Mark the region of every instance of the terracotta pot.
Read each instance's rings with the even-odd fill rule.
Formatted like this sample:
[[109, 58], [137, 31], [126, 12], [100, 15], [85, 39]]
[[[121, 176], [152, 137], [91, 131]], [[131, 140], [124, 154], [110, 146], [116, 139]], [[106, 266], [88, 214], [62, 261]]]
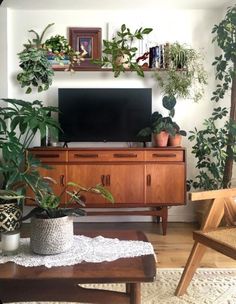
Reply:
[[178, 134], [174, 135], [176, 136], [170, 136], [172, 135], [169, 136], [168, 145], [171, 146], [181, 146], [182, 139], [182, 135]]
[[38, 254], [47, 255], [56, 254], [64, 252], [70, 249], [73, 243], [73, 219], [68, 216], [63, 216], [65, 217], [44, 219], [40, 218], [32, 218], [31, 220], [30, 243], [30, 247], [33, 252]]
[[11, 203], [8, 203], [0, 204], [0, 232], [14, 231], [15, 230], [19, 229], [21, 225], [22, 211], [21, 207], [17, 205], [16, 201]]
[[166, 147], [168, 142], [169, 134], [169, 133], [165, 131], [161, 131], [159, 134], [155, 134], [153, 135], [155, 144], [155, 146], [160, 147]]

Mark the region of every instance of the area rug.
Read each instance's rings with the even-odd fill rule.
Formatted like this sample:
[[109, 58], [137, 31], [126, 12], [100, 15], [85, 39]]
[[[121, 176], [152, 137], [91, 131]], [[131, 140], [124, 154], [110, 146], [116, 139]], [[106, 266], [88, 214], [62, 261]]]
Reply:
[[[156, 303], [168, 304], [236, 304], [236, 269], [208, 269], [204, 268], [198, 270], [190, 284], [187, 294], [180, 297], [173, 296], [182, 273], [183, 269], [158, 269], [157, 272], [156, 281], [152, 283], [142, 283], [142, 304], [158, 304]], [[98, 288], [121, 291], [124, 290], [124, 284], [101, 284], [97, 285], [92, 285]], [[40, 302], [31, 302], [31, 304], [39, 304]], [[89, 285], [83, 285], [91, 288], [91, 284]], [[46, 304], [46, 302], [42, 302], [42, 303]], [[114, 302], [109, 304], [115, 304]], [[52, 302], [55, 303], [60, 303], [56, 302]]]

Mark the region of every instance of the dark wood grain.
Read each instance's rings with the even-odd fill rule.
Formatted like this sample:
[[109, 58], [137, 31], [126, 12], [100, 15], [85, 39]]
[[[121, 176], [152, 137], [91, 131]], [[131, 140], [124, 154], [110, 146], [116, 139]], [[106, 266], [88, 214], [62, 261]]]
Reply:
[[[134, 303], [139, 304], [141, 296], [140, 293], [140, 282], [151, 282], [155, 279], [156, 269], [155, 261], [153, 255], [145, 255], [134, 258], [122, 258], [112, 262], [94, 263], [83, 263], [70, 266], [57, 267], [47, 268], [43, 266], [35, 267], [23, 267], [11, 262], [0, 265], [0, 299], [3, 303], [7, 303], [17, 301], [71, 301], [97, 303]], [[147, 241], [146, 237], [142, 232], [136, 231], [109, 231], [104, 230], [100, 231], [95, 231], [83, 232], [83, 235], [94, 237], [101, 234], [105, 237], [118, 238], [124, 240], [140, 240]], [[129, 293], [110, 292], [99, 290], [87, 290], [77, 285], [83, 283], [122, 283], [129, 284]], [[79, 227], [75, 224], [75, 233], [80, 234]]]

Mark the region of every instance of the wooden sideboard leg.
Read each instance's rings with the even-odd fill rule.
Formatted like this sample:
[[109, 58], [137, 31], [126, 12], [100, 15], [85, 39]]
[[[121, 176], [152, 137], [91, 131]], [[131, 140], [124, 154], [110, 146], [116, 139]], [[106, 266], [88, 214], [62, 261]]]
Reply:
[[141, 283], [130, 283], [130, 304], [141, 304]]
[[168, 210], [167, 205], [166, 207], [162, 207], [162, 217], [161, 215], [162, 219], [162, 229], [163, 235], [166, 235], [167, 229], [168, 214]]

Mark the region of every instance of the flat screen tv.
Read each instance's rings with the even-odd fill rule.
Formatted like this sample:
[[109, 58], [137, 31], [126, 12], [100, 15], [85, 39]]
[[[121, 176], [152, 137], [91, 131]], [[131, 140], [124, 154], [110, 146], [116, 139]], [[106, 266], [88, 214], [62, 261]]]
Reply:
[[152, 92], [150, 88], [60, 88], [58, 93], [59, 101], [58, 105], [59, 109], [59, 122], [63, 132], [60, 132], [59, 141], [64, 142], [133, 142], [150, 141], [150, 138], [141, 139], [137, 137], [137, 133], [143, 128], [149, 125], [152, 108]]

